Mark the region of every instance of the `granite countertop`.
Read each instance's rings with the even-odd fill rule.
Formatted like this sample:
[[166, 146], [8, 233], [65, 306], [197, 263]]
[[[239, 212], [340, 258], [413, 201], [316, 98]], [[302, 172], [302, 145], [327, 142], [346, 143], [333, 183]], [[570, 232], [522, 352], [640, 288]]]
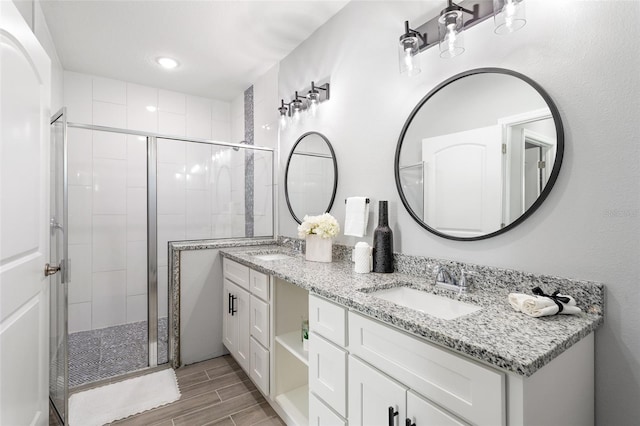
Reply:
[[[302, 254], [277, 245], [222, 248], [221, 255], [257, 270], [277, 277], [349, 308], [421, 337], [429, 341], [454, 350], [495, 367], [524, 376], [530, 376], [603, 323], [603, 313], [578, 304], [585, 312], [580, 315], [559, 315], [541, 318], [533, 318], [513, 310], [508, 301], [507, 296], [511, 289], [493, 285], [491, 289], [479, 288], [462, 296], [448, 290], [438, 289], [424, 277], [399, 273], [383, 274], [378, 273], [360, 274], [354, 273], [352, 262], [336, 261], [329, 263], [307, 262]], [[477, 312], [452, 320], [443, 320], [375, 297], [365, 291], [394, 287], [404, 285], [478, 305], [483, 308]], [[284, 253], [290, 257], [280, 260], [259, 260], [255, 254]]]

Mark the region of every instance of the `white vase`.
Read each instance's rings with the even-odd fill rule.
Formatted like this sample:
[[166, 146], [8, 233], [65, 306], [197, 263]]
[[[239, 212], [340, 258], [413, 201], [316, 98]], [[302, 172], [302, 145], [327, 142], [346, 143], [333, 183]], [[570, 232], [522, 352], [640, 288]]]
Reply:
[[306, 253], [305, 251], [306, 260], [318, 262], [332, 262], [332, 238], [321, 238], [320, 236], [313, 234], [306, 235]]

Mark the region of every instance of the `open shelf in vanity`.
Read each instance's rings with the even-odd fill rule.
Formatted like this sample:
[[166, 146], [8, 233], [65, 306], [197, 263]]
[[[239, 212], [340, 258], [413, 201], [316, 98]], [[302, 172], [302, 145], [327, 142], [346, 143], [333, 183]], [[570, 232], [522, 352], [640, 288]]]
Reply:
[[303, 349], [302, 336], [302, 321], [308, 319], [308, 308], [309, 292], [299, 287], [280, 279], [276, 278], [274, 282], [273, 312], [274, 348], [272, 381], [271, 386], [273, 399], [277, 402], [284, 413], [296, 424], [308, 424], [309, 401], [308, 380], [308, 351]]

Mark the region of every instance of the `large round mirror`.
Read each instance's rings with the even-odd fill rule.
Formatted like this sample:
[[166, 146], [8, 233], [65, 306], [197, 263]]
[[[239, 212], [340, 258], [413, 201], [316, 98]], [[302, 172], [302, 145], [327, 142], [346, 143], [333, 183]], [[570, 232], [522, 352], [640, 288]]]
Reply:
[[536, 83], [524, 75], [504, 69], [486, 68], [464, 72], [446, 80], [425, 96], [412, 111], [401, 132], [395, 155], [395, 180], [402, 202], [415, 220], [429, 231], [442, 237], [457, 240], [477, 240], [491, 237], [507, 231], [522, 222], [543, 202], [556, 180], [562, 161], [564, 146], [563, 128], [558, 111], [547, 93]]
[[317, 215], [329, 212], [334, 202], [337, 186], [338, 171], [334, 150], [326, 137], [318, 132], [309, 132], [304, 134], [296, 141], [289, 155], [285, 173], [285, 194], [287, 205], [293, 217], [300, 224], [305, 215]]

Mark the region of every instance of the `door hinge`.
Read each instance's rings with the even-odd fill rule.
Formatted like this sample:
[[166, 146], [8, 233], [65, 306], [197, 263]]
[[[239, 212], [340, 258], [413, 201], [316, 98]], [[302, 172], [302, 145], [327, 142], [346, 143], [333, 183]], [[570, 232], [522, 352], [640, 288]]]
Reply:
[[541, 169], [545, 169], [546, 167], [546, 162], [544, 161], [539, 161], [538, 164], [538, 168]]
[[502, 154], [506, 154], [507, 152], [507, 146], [506, 144], [502, 144]]

